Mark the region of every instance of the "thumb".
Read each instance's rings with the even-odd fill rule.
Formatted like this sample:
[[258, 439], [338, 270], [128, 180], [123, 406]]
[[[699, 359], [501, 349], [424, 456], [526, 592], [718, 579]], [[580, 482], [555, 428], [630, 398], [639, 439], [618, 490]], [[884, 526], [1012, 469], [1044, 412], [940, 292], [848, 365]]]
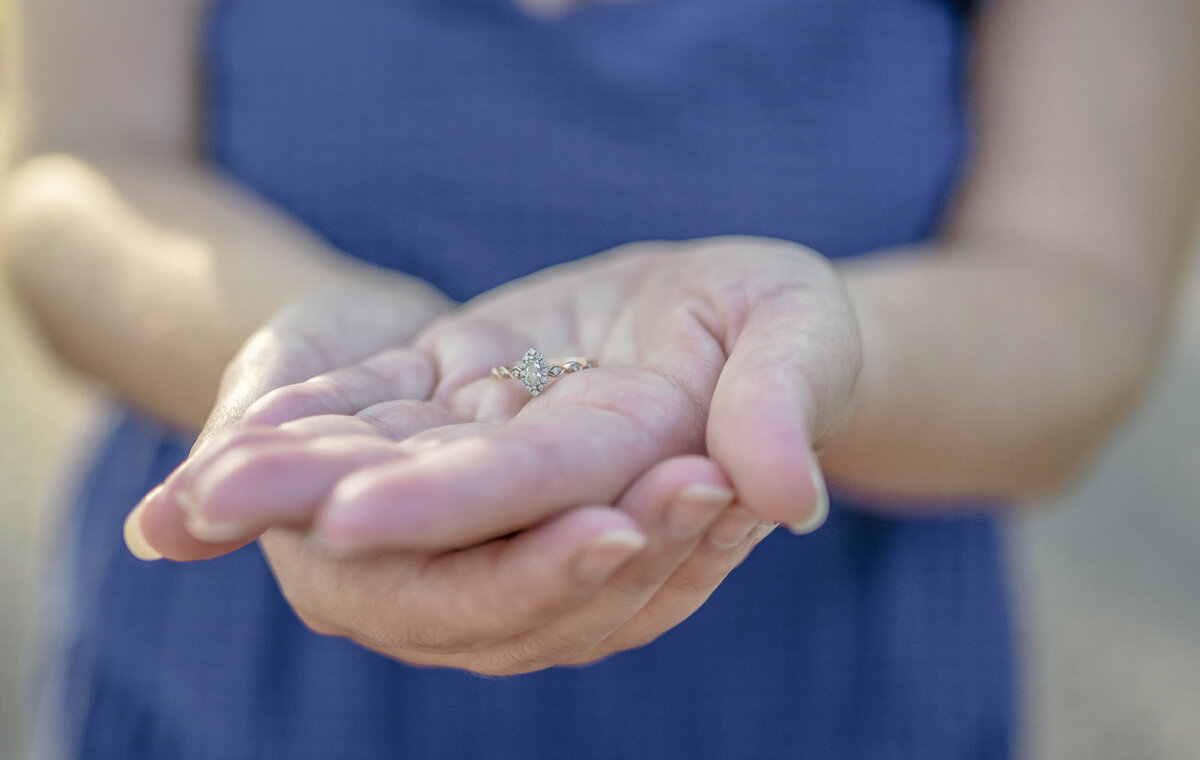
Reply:
[[[406, 280], [401, 288], [388, 279], [377, 284], [353, 286], [333, 286], [298, 297], [283, 307], [246, 341], [227, 366], [223, 373], [215, 404], [191, 452], [195, 454], [219, 432], [242, 418], [248, 408], [269, 392], [363, 360], [387, 348], [407, 344], [414, 334], [450, 305], [444, 297], [418, 282]], [[305, 416], [303, 408], [296, 416]], [[276, 424], [287, 419], [274, 419]]]
[[284, 329], [272, 324], [259, 330], [248, 339], [224, 370], [215, 403], [191, 451], [192, 456], [200, 451], [220, 432], [242, 418], [249, 407], [272, 390], [308, 379], [326, 368], [322, 355], [313, 350], [313, 342], [301, 333]]
[[736, 339], [714, 392], [707, 429], [707, 444], [710, 455], [725, 467], [746, 508], [763, 518], [784, 524], [797, 533], [810, 532], [823, 524], [828, 512], [828, 496], [816, 452], [839, 432], [848, 421], [853, 389], [862, 361], [861, 342], [853, 312], [833, 273], [833, 288], [829, 293], [794, 291], [755, 306]]

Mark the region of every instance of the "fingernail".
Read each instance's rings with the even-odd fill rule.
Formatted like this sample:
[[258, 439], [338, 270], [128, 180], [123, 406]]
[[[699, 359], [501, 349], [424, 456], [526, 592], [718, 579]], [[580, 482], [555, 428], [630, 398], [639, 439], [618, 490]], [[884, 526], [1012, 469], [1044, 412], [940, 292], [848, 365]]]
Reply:
[[810, 460], [810, 472], [817, 498], [814, 507], [813, 513], [805, 520], [787, 525], [792, 534], [801, 535], [813, 532], [825, 522], [829, 512], [829, 499], [827, 487], [816, 456], [814, 454]]
[[185, 490], [177, 488], [174, 497], [176, 502], [182, 511], [187, 515], [198, 515], [199, 509], [193, 497]]
[[233, 522], [211, 522], [193, 513], [185, 512], [185, 528], [190, 535], [199, 540], [209, 543], [224, 543], [247, 536], [251, 532], [245, 525]]
[[590, 583], [598, 583], [603, 581], [646, 545], [646, 538], [642, 534], [630, 529], [614, 529], [603, 534], [591, 543], [576, 562], [576, 571], [581, 578]]
[[727, 551], [739, 546], [748, 539], [752, 532], [758, 528], [760, 522], [752, 515], [743, 509], [737, 509], [721, 518], [709, 533], [707, 538], [710, 544], [720, 551]]
[[129, 551], [136, 558], [145, 561], [153, 561], [162, 559], [163, 555], [151, 547], [145, 538], [140, 525], [140, 517], [151, 498], [161, 490], [161, 485], [148, 494], [126, 517], [123, 528], [124, 540]]
[[223, 543], [247, 536], [251, 531], [243, 524], [232, 521], [213, 521], [203, 516], [194, 498], [187, 490], [179, 489], [174, 496], [176, 502], [184, 515], [184, 528], [190, 535], [198, 540], [210, 543]]
[[683, 541], [697, 536], [707, 527], [720, 511], [733, 502], [736, 493], [727, 488], [702, 484], [695, 484], [682, 489], [676, 494], [668, 510], [667, 517], [667, 525], [668, 533], [672, 540]]

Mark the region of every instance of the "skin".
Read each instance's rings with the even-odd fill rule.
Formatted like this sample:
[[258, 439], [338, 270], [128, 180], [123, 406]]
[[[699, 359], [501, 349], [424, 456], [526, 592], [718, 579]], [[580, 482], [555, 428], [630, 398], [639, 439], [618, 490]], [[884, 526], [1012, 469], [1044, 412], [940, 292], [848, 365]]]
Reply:
[[[130, 518], [131, 543], [186, 560], [229, 551], [267, 530], [262, 544], [293, 607], [317, 630], [339, 633], [406, 662], [450, 665], [498, 675], [590, 660], [649, 641], [690, 614], [774, 525], [764, 512], [819, 525], [827, 508], [812, 482], [808, 426], [775, 426], [780, 404], [766, 398], [709, 413], [709, 401], [737, 350], [792, 357], [775, 369], [781, 381], [843, 341], [856, 357], [857, 333], [845, 329], [847, 301], [828, 262], [809, 250], [775, 241], [731, 238], [687, 244], [639, 244], [554, 270], [484, 296], [431, 325], [414, 343], [267, 393], [243, 412], [217, 414], [240, 421], [203, 440], [192, 458]], [[559, 379], [534, 401], [518, 384], [486, 378], [487, 370], [531, 344], [582, 346], [602, 367]], [[745, 453], [749, 478], [737, 508], [727, 479], [705, 453], [706, 419], [724, 414], [729, 425], [761, 425], [756, 451]], [[289, 344], [300, 359], [322, 338], [298, 322], [301, 311], [284, 317], [233, 366], [286, 365]], [[826, 314], [803, 332], [778, 333], [757, 311]], [[606, 555], [605, 585], [580, 587], [578, 566], [596, 552]], [[754, 479], [766, 453], [795, 460], [795, 465], [776, 468], [774, 482]], [[842, 373], [847, 397], [858, 367], [852, 360]], [[538, 574], [518, 571], [517, 561], [537, 560]], [[321, 329], [331, 347], [344, 339], [339, 331]], [[564, 445], [561, 430], [586, 431]], [[451, 593], [439, 577], [462, 579]], [[397, 587], [420, 592], [398, 601]], [[758, 256], [759, 267], [745, 268], [746, 255]], [[253, 394], [229, 393], [233, 406]], [[795, 257], [806, 257], [810, 267], [796, 269]], [[723, 394], [736, 400], [741, 392], [735, 385]]]
[[[408, 349], [392, 349], [360, 363], [269, 394], [239, 417], [246, 428], [309, 417], [315, 437], [363, 434], [401, 443], [385, 461], [371, 448], [360, 462], [329, 451], [339, 462], [320, 478], [312, 468], [297, 476], [314, 479], [310, 489], [297, 489], [292, 507], [258, 492], [243, 501], [236, 495], [261, 482], [261, 472], [225, 485], [194, 485], [200, 501], [228, 511], [225, 515], [198, 510], [207, 523], [247, 521], [263, 526], [300, 511], [336, 486], [354, 505], [318, 516], [316, 530], [325, 541], [339, 544], [457, 548], [507, 534], [554, 515], [564, 503], [613, 503], [638, 474], [673, 456], [709, 453], [726, 464], [744, 506], [774, 521], [797, 523], [824, 518], [811, 512], [819, 498], [813, 479], [813, 441], [833, 436], [842, 425], [860, 363], [857, 329], [835, 272], [821, 256], [793, 244], [750, 238], [721, 238], [689, 243], [640, 243], [558, 268], [487, 294], [432, 324]], [[532, 345], [579, 348], [600, 366], [556, 380], [534, 401], [516, 381], [498, 382], [487, 372]], [[187, 476], [196, 482], [208, 467], [226, 476], [238, 469], [213, 458], [238, 458], [254, 469], [257, 459], [226, 435], [220, 451], [197, 451]], [[369, 466], [384, 470], [382, 488], [358, 470]], [[803, 330], [777, 331], [778, 320], [806, 324]], [[391, 506], [398, 501], [428, 506], [399, 512]], [[488, 498], [482, 501], [475, 481], [487, 482]], [[820, 377], [806, 370], [817, 364], [829, 365]], [[764, 382], [778, 385], [779, 394], [762, 393]], [[269, 510], [269, 519], [257, 520], [257, 508]], [[358, 418], [325, 419], [330, 412]], [[746, 427], [756, 430], [752, 440], [741, 434]]]
[[[1200, 109], [1194, 83], [1200, 70], [1200, 7], [1188, 0], [1128, 4], [1113, 0], [1011, 0], [992, 4], [980, 23], [972, 88], [978, 111], [978, 150], [941, 236], [918, 249], [881, 252], [835, 269], [814, 252], [783, 241], [743, 238], [639, 244], [531, 276], [455, 309], [419, 282], [352, 264], [262, 204], [233, 202], [238, 192], [191, 159], [193, 111], [188, 72], [197, 4], [121, 0], [102, 12], [70, 0], [18, 4], [20, 41], [9, 95], [25, 105], [11, 131], [15, 165], [0, 215], [6, 258], [22, 293], [63, 358], [171, 421], [199, 426], [220, 370], [240, 342], [273, 313], [227, 368], [219, 397], [193, 457], [132, 513], [126, 537], [138, 556], [186, 560], [222, 554], [259, 536], [288, 600], [314, 630], [344, 636], [405, 661], [505, 674], [590, 660], [651, 640], [691, 612], [777, 521], [810, 528], [824, 516], [815, 447], [826, 475], [887, 511], [985, 496], [1017, 501], [1067, 483], [1137, 395], [1153, 367], [1194, 206]], [[550, 355], [591, 355], [601, 366], [560, 380], [533, 402], [516, 385], [484, 378], [490, 366], [512, 363], [532, 344]], [[61, 48], [126, 59], [134, 49], [163, 59], [137, 67], [139, 88], [102, 66], [62, 73]], [[82, 266], [100, 274], [120, 298], [99, 298], [67, 274]], [[147, 312], [177, 317], [155, 336], [134, 328]]]

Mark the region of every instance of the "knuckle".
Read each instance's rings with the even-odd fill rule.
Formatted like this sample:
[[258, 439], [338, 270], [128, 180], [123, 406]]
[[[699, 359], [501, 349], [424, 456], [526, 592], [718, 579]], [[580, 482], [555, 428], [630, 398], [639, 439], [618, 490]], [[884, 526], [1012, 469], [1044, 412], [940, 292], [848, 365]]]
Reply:
[[383, 637], [389, 647], [409, 649], [424, 653], [444, 655], [459, 654], [471, 651], [475, 648], [472, 640], [466, 632], [456, 632], [443, 626], [430, 622], [418, 624], [409, 623], [399, 633], [394, 632]]
[[461, 603], [450, 608], [431, 606], [408, 606], [389, 621], [383, 621], [379, 638], [386, 640], [392, 646], [434, 655], [459, 655], [479, 652], [493, 643], [499, 636], [500, 626], [496, 621]]
[[310, 628], [319, 633], [348, 637], [368, 648], [402, 659], [402, 653], [418, 653], [427, 655], [446, 656], [465, 654], [475, 649], [475, 641], [468, 634], [432, 621], [417, 622], [418, 615], [407, 615], [400, 617], [393, 615], [380, 615], [379, 609], [368, 615], [358, 615], [349, 609], [327, 610], [318, 602], [297, 595], [289, 596], [285, 595], [299, 618]]
[[544, 669], [565, 663], [576, 653], [577, 647], [571, 646], [564, 642], [554, 643], [546, 640], [543, 636], [526, 635], [507, 641], [501, 649], [501, 655], [498, 660], [499, 665], [515, 674], [526, 673]]
[[670, 569], [665, 569], [654, 562], [641, 561], [636, 557], [608, 581], [608, 586], [624, 598], [636, 598], [641, 596], [647, 591], [658, 587], [670, 573]]
[[488, 616], [498, 622], [506, 620], [536, 620], [545, 617], [557, 606], [558, 597], [565, 596], [567, 591], [574, 588], [570, 581], [565, 580], [561, 582], [567, 584], [570, 588], [558, 589], [525, 590], [519, 593], [507, 594], [497, 594], [488, 604]]

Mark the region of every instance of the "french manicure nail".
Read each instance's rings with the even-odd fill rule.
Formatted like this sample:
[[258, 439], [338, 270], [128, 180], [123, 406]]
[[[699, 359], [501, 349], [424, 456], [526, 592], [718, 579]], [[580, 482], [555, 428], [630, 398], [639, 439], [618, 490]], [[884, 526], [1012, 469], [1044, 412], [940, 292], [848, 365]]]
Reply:
[[247, 536], [251, 532], [246, 525], [233, 521], [213, 521], [203, 516], [193, 496], [185, 489], [178, 489], [173, 497], [184, 515], [184, 528], [190, 535], [198, 540], [210, 543], [223, 543]]
[[829, 499], [827, 487], [816, 456], [814, 454], [810, 460], [810, 472], [817, 498], [814, 507], [813, 513], [806, 519], [787, 525], [792, 534], [801, 535], [813, 532], [825, 522], [829, 512]]
[[590, 583], [598, 583], [603, 581], [646, 545], [646, 538], [642, 534], [630, 529], [619, 528], [606, 532], [590, 544], [576, 562], [576, 571], [581, 578]]
[[667, 526], [669, 535], [673, 540], [680, 541], [692, 538], [702, 532], [715, 517], [718, 511], [723, 509], [733, 502], [736, 493], [727, 488], [703, 484], [695, 484], [680, 490], [675, 496], [667, 514]]
[[153, 561], [161, 559], [163, 555], [151, 547], [145, 538], [140, 523], [140, 518], [148, 502], [161, 488], [161, 486], [146, 496], [129, 514], [124, 523], [123, 530], [124, 540], [129, 551], [136, 558], [145, 561]]

